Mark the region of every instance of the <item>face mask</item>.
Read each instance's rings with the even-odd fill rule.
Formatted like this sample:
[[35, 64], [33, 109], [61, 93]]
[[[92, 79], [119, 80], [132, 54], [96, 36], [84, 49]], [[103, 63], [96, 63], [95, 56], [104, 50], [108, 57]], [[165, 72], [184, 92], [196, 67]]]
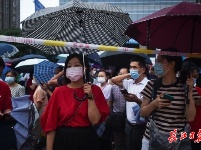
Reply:
[[97, 82], [100, 83], [104, 83], [106, 81], [105, 77], [97, 77]]
[[196, 78], [193, 78], [194, 82], [194, 86], [196, 86]]
[[139, 74], [139, 70], [135, 70], [131, 69], [130, 72], [131, 78], [135, 79], [134, 80], [138, 79], [141, 74]]
[[13, 77], [6, 77], [5, 80], [6, 83], [10, 84], [14, 82], [15, 82], [15, 78]]
[[38, 83], [34, 80], [32, 80], [32, 84], [36, 84]]
[[69, 67], [71, 68], [67, 68], [66, 71], [66, 77], [72, 81], [78, 81], [82, 76], [83, 78], [83, 67]]
[[93, 73], [94, 76], [96, 72], [96, 71], [91, 72]]
[[163, 70], [163, 65], [161, 63], [157, 63], [157, 61], [154, 66], [154, 70], [155, 74], [162, 76], [165, 75], [164, 68]]

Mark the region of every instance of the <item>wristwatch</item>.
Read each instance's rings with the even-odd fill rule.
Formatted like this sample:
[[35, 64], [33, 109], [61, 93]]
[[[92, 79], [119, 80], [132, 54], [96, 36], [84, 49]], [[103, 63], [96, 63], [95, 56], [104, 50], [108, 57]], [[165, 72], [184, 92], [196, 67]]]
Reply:
[[93, 94], [89, 96], [88, 95], [88, 100], [94, 100], [94, 95]]

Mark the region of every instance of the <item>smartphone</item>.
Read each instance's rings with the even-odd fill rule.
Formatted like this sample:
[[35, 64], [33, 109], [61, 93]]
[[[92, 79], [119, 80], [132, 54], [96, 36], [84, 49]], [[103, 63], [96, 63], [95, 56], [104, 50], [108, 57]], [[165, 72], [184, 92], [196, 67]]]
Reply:
[[174, 100], [174, 97], [168, 94], [164, 94], [162, 98], [163, 99], [167, 99], [171, 101]]
[[128, 95], [129, 94], [127, 90], [126, 89], [122, 89], [120, 90], [122, 94], [127, 94]]

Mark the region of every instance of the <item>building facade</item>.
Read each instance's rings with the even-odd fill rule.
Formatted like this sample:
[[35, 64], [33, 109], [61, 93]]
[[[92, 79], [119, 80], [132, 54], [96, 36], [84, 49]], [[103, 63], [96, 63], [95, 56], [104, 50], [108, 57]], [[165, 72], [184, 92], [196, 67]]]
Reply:
[[19, 28], [20, 28], [20, 0], [0, 0], [0, 29]]
[[[143, 17], [148, 15], [163, 8], [171, 6], [178, 4], [178, 3], [183, 1], [196, 2], [196, 0], [81, 0], [84, 2], [100, 2], [109, 3], [118, 7], [129, 14], [133, 22], [134, 21], [135, 21], [142, 18]], [[60, 5], [66, 4], [64, 3], [71, 1], [69, 0], [60, 0]]]

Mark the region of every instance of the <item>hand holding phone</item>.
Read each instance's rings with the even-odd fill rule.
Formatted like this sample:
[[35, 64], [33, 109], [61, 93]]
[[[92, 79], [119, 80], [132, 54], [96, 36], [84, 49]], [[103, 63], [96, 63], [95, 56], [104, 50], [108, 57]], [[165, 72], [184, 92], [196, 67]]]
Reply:
[[123, 95], [125, 95], [123, 94], [129, 95], [128, 91], [126, 89], [122, 89], [120, 90]]
[[163, 99], [167, 99], [171, 101], [174, 100], [174, 97], [168, 94], [163, 94], [162, 100]]

